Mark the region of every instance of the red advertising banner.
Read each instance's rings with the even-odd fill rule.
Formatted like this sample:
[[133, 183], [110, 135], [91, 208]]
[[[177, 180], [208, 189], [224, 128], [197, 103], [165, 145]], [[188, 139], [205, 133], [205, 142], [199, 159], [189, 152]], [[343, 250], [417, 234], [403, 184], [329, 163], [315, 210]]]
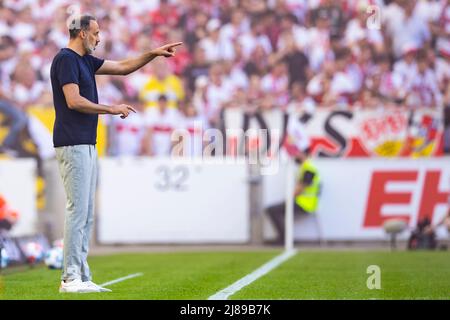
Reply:
[[[279, 111], [271, 111], [261, 114], [258, 119], [255, 115], [246, 115], [240, 110], [231, 109], [226, 112], [224, 117], [225, 127], [235, 133], [237, 129], [267, 129], [270, 137], [270, 131], [276, 130], [280, 132], [280, 140], [285, 136], [288, 121], [293, 117], [302, 122], [311, 141], [312, 152], [314, 156], [325, 157], [428, 157], [443, 156], [443, 111], [438, 109], [424, 109], [408, 110], [400, 108], [398, 109], [368, 110], [316, 110], [314, 114], [284, 114]], [[236, 145], [239, 138], [235, 134], [227, 134], [227, 144]], [[270, 141], [273, 144], [281, 141]], [[265, 144], [255, 143], [260, 146]]]

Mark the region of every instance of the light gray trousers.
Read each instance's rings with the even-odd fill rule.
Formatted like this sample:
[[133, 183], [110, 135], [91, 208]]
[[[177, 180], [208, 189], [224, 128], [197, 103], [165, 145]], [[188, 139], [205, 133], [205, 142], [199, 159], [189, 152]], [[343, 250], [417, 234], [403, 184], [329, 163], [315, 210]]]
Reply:
[[87, 260], [89, 245], [93, 228], [94, 218], [94, 207], [98, 170], [97, 171], [98, 163], [97, 151], [94, 145], [75, 145], [55, 148], [59, 168], [66, 194], [66, 206], [64, 230], [64, 260], [61, 280], [69, 280], [80, 279], [83, 281], [89, 281], [92, 279]]

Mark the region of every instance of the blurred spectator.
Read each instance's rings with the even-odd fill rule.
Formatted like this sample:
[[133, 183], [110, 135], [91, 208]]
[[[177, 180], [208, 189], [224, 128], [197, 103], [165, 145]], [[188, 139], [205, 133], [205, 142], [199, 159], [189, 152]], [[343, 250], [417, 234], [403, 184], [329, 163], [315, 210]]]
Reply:
[[131, 105], [139, 112], [131, 114], [126, 118], [122, 119], [118, 117], [107, 116], [105, 120], [108, 126], [108, 155], [113, 156], [139, 156], [144, 152], [143, 143], [144, 136], [146, 129], [146, 122], [143, 104], [137, 101]]
[[209, 128], [208, 123], [205, 117], [199, 114], [193, 104], [188, 102], [183, 106], [182, 111], [182, 118], [183, 124], [182, 128], [188, 133], [188, 137], [182, 137], [186, 139], [183, 143], [183, 150], [182, 154], [186, 157], [201, 157], [203, 154], [203, 150], [205, 143], [203, 139], [204, 132]]
[[369, 29], [366, 24], [367, 23], [368, 15], [366, 11], [367, 9], [367, 3], [361, 5], [357, 8], [358, 10], [355, 18], [351, 19], [348, 23], [345, 30], [344, 40], [346, 44], [349, 48], [357, 48], [360, 43], [364, 41], [372, 45], [378, 53], [383, 51], [384, 45], [384, 40], [381, 31], [373, 28]]
[[14, 44], [10, 37], [0, 37], [0, 77], [1, 81], [0, 90], [0, 112], [5, 119], [9, 124], [9, 130], [0, 145], [0, 153], [4, 153], [6, 152], [12, 155], [16, 154], [15, 150], [19, 143], [19, 138], [20, 134], [27, 124], [27, 118], [23, 110], [20, 110], [14, 100], [14, 96], [11, 96], [10, 88], [11, 86], [9, 81], [3, 81], [3, 79], [9, 79], [7, 67], [8, 63], [12, 58], [14, 54]]
[[428, 217], [426, 217], [419, 221], [415, 230], [411, 234], [408, 241], [408, 249], [412, 250], [423, 249], [435, 249], [437, 245], [436, 236], [435, 232]]
[[255, 17], [251, 22], [250, 31], [245, 33], [239, 37], [239, 41], [242, 46], [243, 50], [244, 57], [247, 59], [252, 59], [251, 55], [254, 49], [259, 45], [263, 48], [266, 54], [272, 53], [272, 48], [269, 37], [263, 33], [264, 29], [264, 26], [260, 20]]
[[186, 43], [192, 52], [194, 48], [200, 40], [206, 38], [207, 34], [206, 26], [208, 22], [208, 15], [203, 10], [199, 10], [194, 13], [194, 17], [191, 23], [193, 26], [187, 29], [185, 36]]
[[271, 72], [264, 76], [261, 81], [261, 90], [266, 93], [271, 95], [275, 99], [275, 103], [283, 110], [286, 109], [289, 98], [289, 94], [288, 90], [289, 86], [289, 79], [287, 70], [287, 66], [284, 62], [280, 61], [274, 64], [271, 68]]
[[435, 229], [441, 226], [443, 226], [450, 234], [450, 196], [449, 198], [449, 207], [447, 212], [443, 218], [436, 224]]
[[277, 47], [276, 45], [278, 51], [282, 51], [286, 45], [285, 41], [289, 41], [290, 39], [289, 34], [294, 38], [296, 48], [302, 51], [307, 49], [309, 44], [309, 36], [308, 29], [302, 25], [299, 25], [298, 18], [293, 14], [286, 14], [280, 18], [281, 30], [280, 37], [278, 38]]
[[[309, 139], [305, 134], [303, 127], [299, 120], [291, 117], [288, 126], [288, 132], [287, 141], [292, 138], [298, 142], [298, 145], [292, 146], [292, 149], [295, 149], [295, 159], [298, 166], [295, 185], [293, 202], [292, 206], [294, 216], [305, 216], [316, 213], [318, 208], [321, 184], [320, 174], [317, 168], [309, 156]], [[277, 233], [275, 243], [282, 244], [285, 239], [285, 222], [286, 202], [267, 207], [266, 211]]]
[[[192, 57], [188, 47], [183, 45], [178, 47], [175, 57], [174, 57], [167, 62], [171, 70], [178, 76], [182, 76], [187, 66], [191, 64]], [[183, 41], [183, 34], [181, 30], [175, 29], [169, 31], [168, 43], [174, 43]]]
[[175, 141], [171, 141], [172, 133], [175, 129], [182, 127], [183, 123], [178, 110], [174, 108], [169, 108], [168, 104], [169, 100], [164, 94], [157, 97], [157, 107], [148, 109], [145, 112], [145, 120], [146, 130], [143, 139], [143, 152], [145, 155], [158, 156], [170, 156], [173, 145]]
[[336, 54], [335, 60], [335, 71], [331, 80], [329, 90], [325, 94], [323, 98], [323, 103], [327, 105], [331, 105], [335, 104], [342, 105], [349, 105], [353, 102], [354, 96], [358, 90], [360, 85], [358, 80], [353, 77], [350, 73], [348, 67], [350, 59], [350, 51], [347, 49], [343, 49]]
[[343, 28], [345, 27], [345, 19], [346, 21], [345, 12], [342, 6], [342, 2], [338, 1], [328, 0], [323, 0], [318, 8], [314, 9], [311, 13], [312, 22], [316, 24], [320, 20], [328, 20], [330, 24], [330, 36], [341, 36], [343, 32]]
[[308, 58], [298, 47], [293, 36], [291, 32], [286, 32], [281, 35], [283, 42], [284, 48], [280, 50], [278, 56], [283, 59], [286, 63], [289, 76], [289, 85], [291, 85], [295, 82], [300, 82], [305, 85], [312, 75], [312, 72], [309, 67], [309, 63]]
[[5, 35], [0, 38], [0, 87], [4, 92], [8, 92], [10, 90], [11, 80], [11, 75], [16, 67], [17, 61], [17, 45], [12, 37]]
[[423, 47], [426, 42], [430, 40], [431, 34], [426, 20], [419, 13], [416, 9], [417, 0], [398, 0], [393, 2], [383, 11], [383, 18], [385, 19], [387, 35], [388, 35], [392, 43], [393, 52], [396, 57], [400, 57], [403, 49], [406, 44], [413, 44], [419, 47]]
[[169, 28], [175, 28], [179, 19], [179, 14], [174, 5], [167, 0], [159, 0], [159, 6], [155, 10], [151, 12], [150, 16], [150, 20], [152, 23], [153, 28], [157, 28], [163, 26]]
[[12, 78], [13, 82], [11, 88], [12, 92], [12, 96], [15, 102], [24, 110], [29, 106], [38, 102], [43, 93], [44, 89], [44, 84], [40, 81], [37, 80], [36, 74], [32, 67], [24, 61], [20, 61], [12, 74]]
[[244, 69], [248, 76], [252, 76], [254, 74], [261, 76], [265, 75], [267, 73], [269, 66], [268, 59], [268, 55], [265, 51], [262, 45], [257, 45], [253, 50], [251, 55], [252, 59], [246, 60], [247, 62], [245, 66], [244, 65]]
[[[167, 61], [159, 59], [125, 78], [98, 77], [100, 99], [133, 101], [138, 94], [145, 108], [157, 107], [160, 94], [166, 96], [168, 108], [176, 108], [181, 101], [194, 107], [199, 116], [205, 117], [210, 126], [219, 126], [223, 109], [229, 107], [271, 109], [303, 104], [347, 108], [383, 108], [393, 103], [410, 108], [450, 105], [450, 0], [347, 0], [343, 1], [321, 0], [301, 0], [183, 1], [97, 0], [94, 7], [90, 1], [79, 2], [82, 11], [90, 11], [97, 16], [102, 32], [102, 39], [95, 54], [116, 60], [150, 49], [163, 41], [184, 42], [174, 59]], [[17, 108], [25, 110], [32, 105], [50, 106], [52, 98], [49, 81], [49, 67], [54, 54], [67, 43], [67, 28], [68, 8], [72, 3], [66, 0], [32, 0], [16, 1], [8, 0], [0, 3], [0, 112], [5, 113], [10, 130], [3, 144], [13, 146], [26, 120]], [[381, 8], [382, 29], [367, 28], [367, 6], [375, 4]]]
[[[434, 3], [436, 8], [434, 17], [431, 18], [430, 27], [432, 33], [436, 39], [436, 50], [439, 52], [450, 52], [450, 37], [449, 39], [450, 31], [450, 0], [444, 0], [442, 1], [435, 1]], [[431, 1], [427, 2], [432, 5]]]
[[221, 25], [219, 19], [212, 19], [208, 21], [206, 29], [207, 29], [207, 35], [205, 38], [201, 39], [198, 45], [204, 50], [206, 56], [206, 60], [210, 63], [216, 62], [220, 60], [229, 60], [233, 59], [234, 55], [232, 42], [227, 38], [220, 38], [220, 27]]
[[399, 60], [397, 60], [393, 66], [393, 70], [396, 78], [398, 76], [401, 86], [398, 88], [399, 92], [399, 97], [405, 98], [410, 85], [417, 75], [418, 72], [416, 56], [417, 56], [418, 49], [415, 45], [411, 44], [407, 44], [403, 47], [402, 56]]
[[444, 148], [444, 152], [448, 154], [450, 154], [450, 83], [448, 83], [447, 86], [446, 94], [444, 98]]
[[183, 75], [186, 82], [185, 86], [188, 91], [188, 95], [191, 96], [195, 90], [195, 85], [196, 79], [200, 76], [207, 76], [209, 71], [210, 64], [206, 60], [205, 50], [201, 47], [197, 46], [194, 50], [193, 59], [192, 63], [189, 64], [184, 71]]
[[225, 81], [229, 83], [233, 84], [234, 90], [236, 90], [239, 88], [247, 88], [248, 84], [248, 78], [244, 71], [243, 71], [241, 66], [238, 62], [234, 62], [230, 60], [222, 62], [222, 66], [224, 71]]
[[169, 107], [178, 107], [178, 102], [184, 99], [184, 91], [181, 79], [177, 76], [171, 73], [167, 66], [167, 62], [161, 59], [154, 61], [152, 68], [154, 72], [147, 81], [140, 93], [140, 97], [145, 104], [146, 108], [153, 107], [157, 105], [158, 98], [164, 94], [167, 98]]
[[[391, 72], [390, 61], [389, 57], [386, 55], [381, 55], [375, 58], [376, 66], [372, 68], [371, 72], [366, 79], [365, 86], [367, 90], [363, 91], [363, 94], [366, 94], [363, 99], [374, 107], [377, 103], [371, 97], [379, 99], [379, 102], [383, 101], [384, 104], [388, 104], [403, 101], [404, 96], [399, 94], [399, 89], [402, 85], [400, 74]], [[367, 95], [369, 90], [372, 95]]]
[[207, 93], [208, 77], [206, 76], [200, 76], [196, 79], [195, 84], [195, 90], [192, 99], [192, 103], [194, 107], [197, 111], [197, 113], [201, 114], [207, 117]]
[[98, 91], [102, 93], [99, 99], [99, 103], [107, 105], [113, 105], [119, 103], [123, 100], [124, 96], [122, 93], [114, 84], [112, 76], [108, 75], [102, 75], [100, 76], [96, 76], [96, 80]]
[[267, 5], [266, 1], [254, 0], [242, 0], [241, 4], [244, 10], [251, 16], [257, 16], [260, 14], [264, 13], [267, 9]]
[[9, 130], [6, 136], [3, 140], [0, 146], [0, 153], [8, 153], [12, 155], [16, 154], [15, 150], [19, 144], [19, 138], [22, 131], [27, 125], [27, 118], [25, 114], [14, 105], [12, 104], [10, 100], [6, 99], [0, 90], [0, 113], [5, 116], [9, 123]]
[[294, 82], [291, 87], [291, 98], [288, 105], [287, 110], [288, 112], [304, 113], [307, 117], [311, 117], [314, 113], [316, 108], [316, 103], [311, 97], [307, 96], [306, 91], [304, 85], [300, 82]]
[[309, 29], [308, 35], [308, 39], [309, 47], [307, 48], [308, 52], [308, 56], [310, 64], [312, 70], [316, 72], [320, 70], [323, 62], [329, 58], [330, 51], [331, 45], [330, 40], [331, 36], [330, 25], [330, 21], [325, 11], [321, 13], [317, 13], [317, 17], [315, 19], [315, 23], [313, 27]]
[[263, 26], [263, 32], [268, 38], [270, 42], [273, 52], [277, 50], [278, 39], [281, 33], [281, 27], [279, 21], [283, 15], [287, 14], [286, 8], [283, 1], [277, 1], [275, 10], [269, 10], [263, 13], [260, 18]]
[[314, 98], [315, 101], [319, 104], [323, 104], [325, 94], [330, 90], [331, 80], [335, 72], [335, 66], [333, 61], [329, 61], [325, 62], [321, 72], [317, 73], [307, 84], [307, 93]]
[[223, 109], [230, 100], [232, 95], [233, 89], [233, 85], [225, 79], [224, 74], [223, 66], [220, 64], [215, 64], [211, 66], [209, 74], [208, 82], [205, 89], [205, 99], [200, 114], [204, 115], [208, 120], [210, 125], [216, 128], [219, 126], [220, 116]]
[[238, 8], [234, 8], [231, 14], [231, 21], [223, 26], [220, 30], [220, 37], [222, 41], [226, 41], [233, 42], [240, 36], [245, 33], [249, 31], [249, 23], [248, 18], [246, 18], [245, 14], [242, 9]]
[[406, 97], [406, 104], [411, 107], [440, 107], [442, 104], [442, 98], [434, 71], [429, 66], [429, 61], [425, 51], [421, 51], [417, 58], [418, 71], [416, 76], [410, 83], [408, 89], [408, 94]]
[[19, 214], [17, 211], [10, 207], [10, 206], [7, 202], [5, 197], [1, 194], [0, 195], [0, 234], [1, 234], [3, 230], [9, 231], [12, 227], [12, 226], [16, 224], [19, 218]]
[[367, 109], [372, 110], [383, 109], [384, 104], [382, 103], [380, 98], [376, 91], [372, 90], [366, 86], [364, 86], [361, 93], [360, 92], [360, 97], [356, 103], [354, 104], [354, 108], [357, 109]]
[[445, 95], [446, 88], [448, 83], [450, 83], [450, 48], [449, 46], [448, 51], [445, 49], [441, 49], [438, 51], [438, 55], [435, 60], [434, 69], [439, 86], [440, 91], [444, 93]]

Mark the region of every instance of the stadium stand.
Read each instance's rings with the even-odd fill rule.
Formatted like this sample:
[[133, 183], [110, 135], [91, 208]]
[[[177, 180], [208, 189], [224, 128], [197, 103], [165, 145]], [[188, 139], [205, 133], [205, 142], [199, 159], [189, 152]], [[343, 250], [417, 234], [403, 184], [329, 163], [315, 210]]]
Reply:
[[[119, 59], [168, 42], [182, 41], [186, 44], [179, 49], [174, 59], [158, 61], [127, 77], [98, 79], [101, 102], [121, 101], [132, 104], [142, 104], [145, 112], [152, 113], [161, 94], [167, 97], [169, 108], [181, 110], [186, 105], [194, 106], [199, 116], [207, 119], [209, 127], [219, 127], [224, 110], [252, 105], [257, 111], [278, 110], [284, 111], [297, 100], [299, 88], [303, 88], [305, 97], [297, 104], [299, 109], [322, 110], [337, 107], [344, 110], [381, 109], [405, 107], [411, 110], [422, 108], [439, 109], [450, 106], [450, 42], [448, 35], [450, 24], [450, 5], [445, 1], [369, 0], [365, 1], [297, 0], [274, 1], [219, 1], [208, 0], [192, 1], [80, 1], [82, 11], [90, 11], [97, 16], [101, 30], [101, 42], [95, 54], [108, 59]], [[0, 3], [0, 101], [30, 115], [38, 108], [40, 114], [53, 112], [49, 70], [53, 55], [67, 43], [66, 22], [70, 1], [5, 1]], [[112, 121], [103, 118], [110, 135], [121, 134], [128, 130], [138, 138], [138, 146], [133, 146], [132, 154], [150, 154], [141, 145], [146, 135], [138, 133], [147, 128], [161, 129], [160, 125], [144, 118], [119, 127]], [[28, 129], [34, 143], [47, 157], [52, 157], [51, 142], [29, 122]], [[366, 28], [368, 4], [381, 7], [381, 28]], [[116, 144], [122, 140], [114, 138], [102, 148], [101, 154], [118, 155], [132, 152]], [[18, 144], [12, 147], [2, 146], [0, 153], [18, 156], [25, 153], [22, 149], [31, 149]], [[187, 112], [180, 112], [171, 128], [188, 128], [190, 121], [184, 117]], [[12, 125], [3, 113], [0, 139], [4, 139]]]

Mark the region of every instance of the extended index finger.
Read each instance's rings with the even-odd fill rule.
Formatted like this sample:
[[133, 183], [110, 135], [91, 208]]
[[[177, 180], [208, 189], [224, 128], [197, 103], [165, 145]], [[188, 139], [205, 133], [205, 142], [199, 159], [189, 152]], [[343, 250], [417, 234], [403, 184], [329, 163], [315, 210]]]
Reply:
[[178, 46], [183, 44], [183, 42], [175, 42], [177, 43], [172, 43], [167, 45], [167, 47], [171, 47], [170, 48]]
[[129, 106], [127, 106], [127, 108], [135, 113], [137, 113], [137, 112], [133, 107]]

